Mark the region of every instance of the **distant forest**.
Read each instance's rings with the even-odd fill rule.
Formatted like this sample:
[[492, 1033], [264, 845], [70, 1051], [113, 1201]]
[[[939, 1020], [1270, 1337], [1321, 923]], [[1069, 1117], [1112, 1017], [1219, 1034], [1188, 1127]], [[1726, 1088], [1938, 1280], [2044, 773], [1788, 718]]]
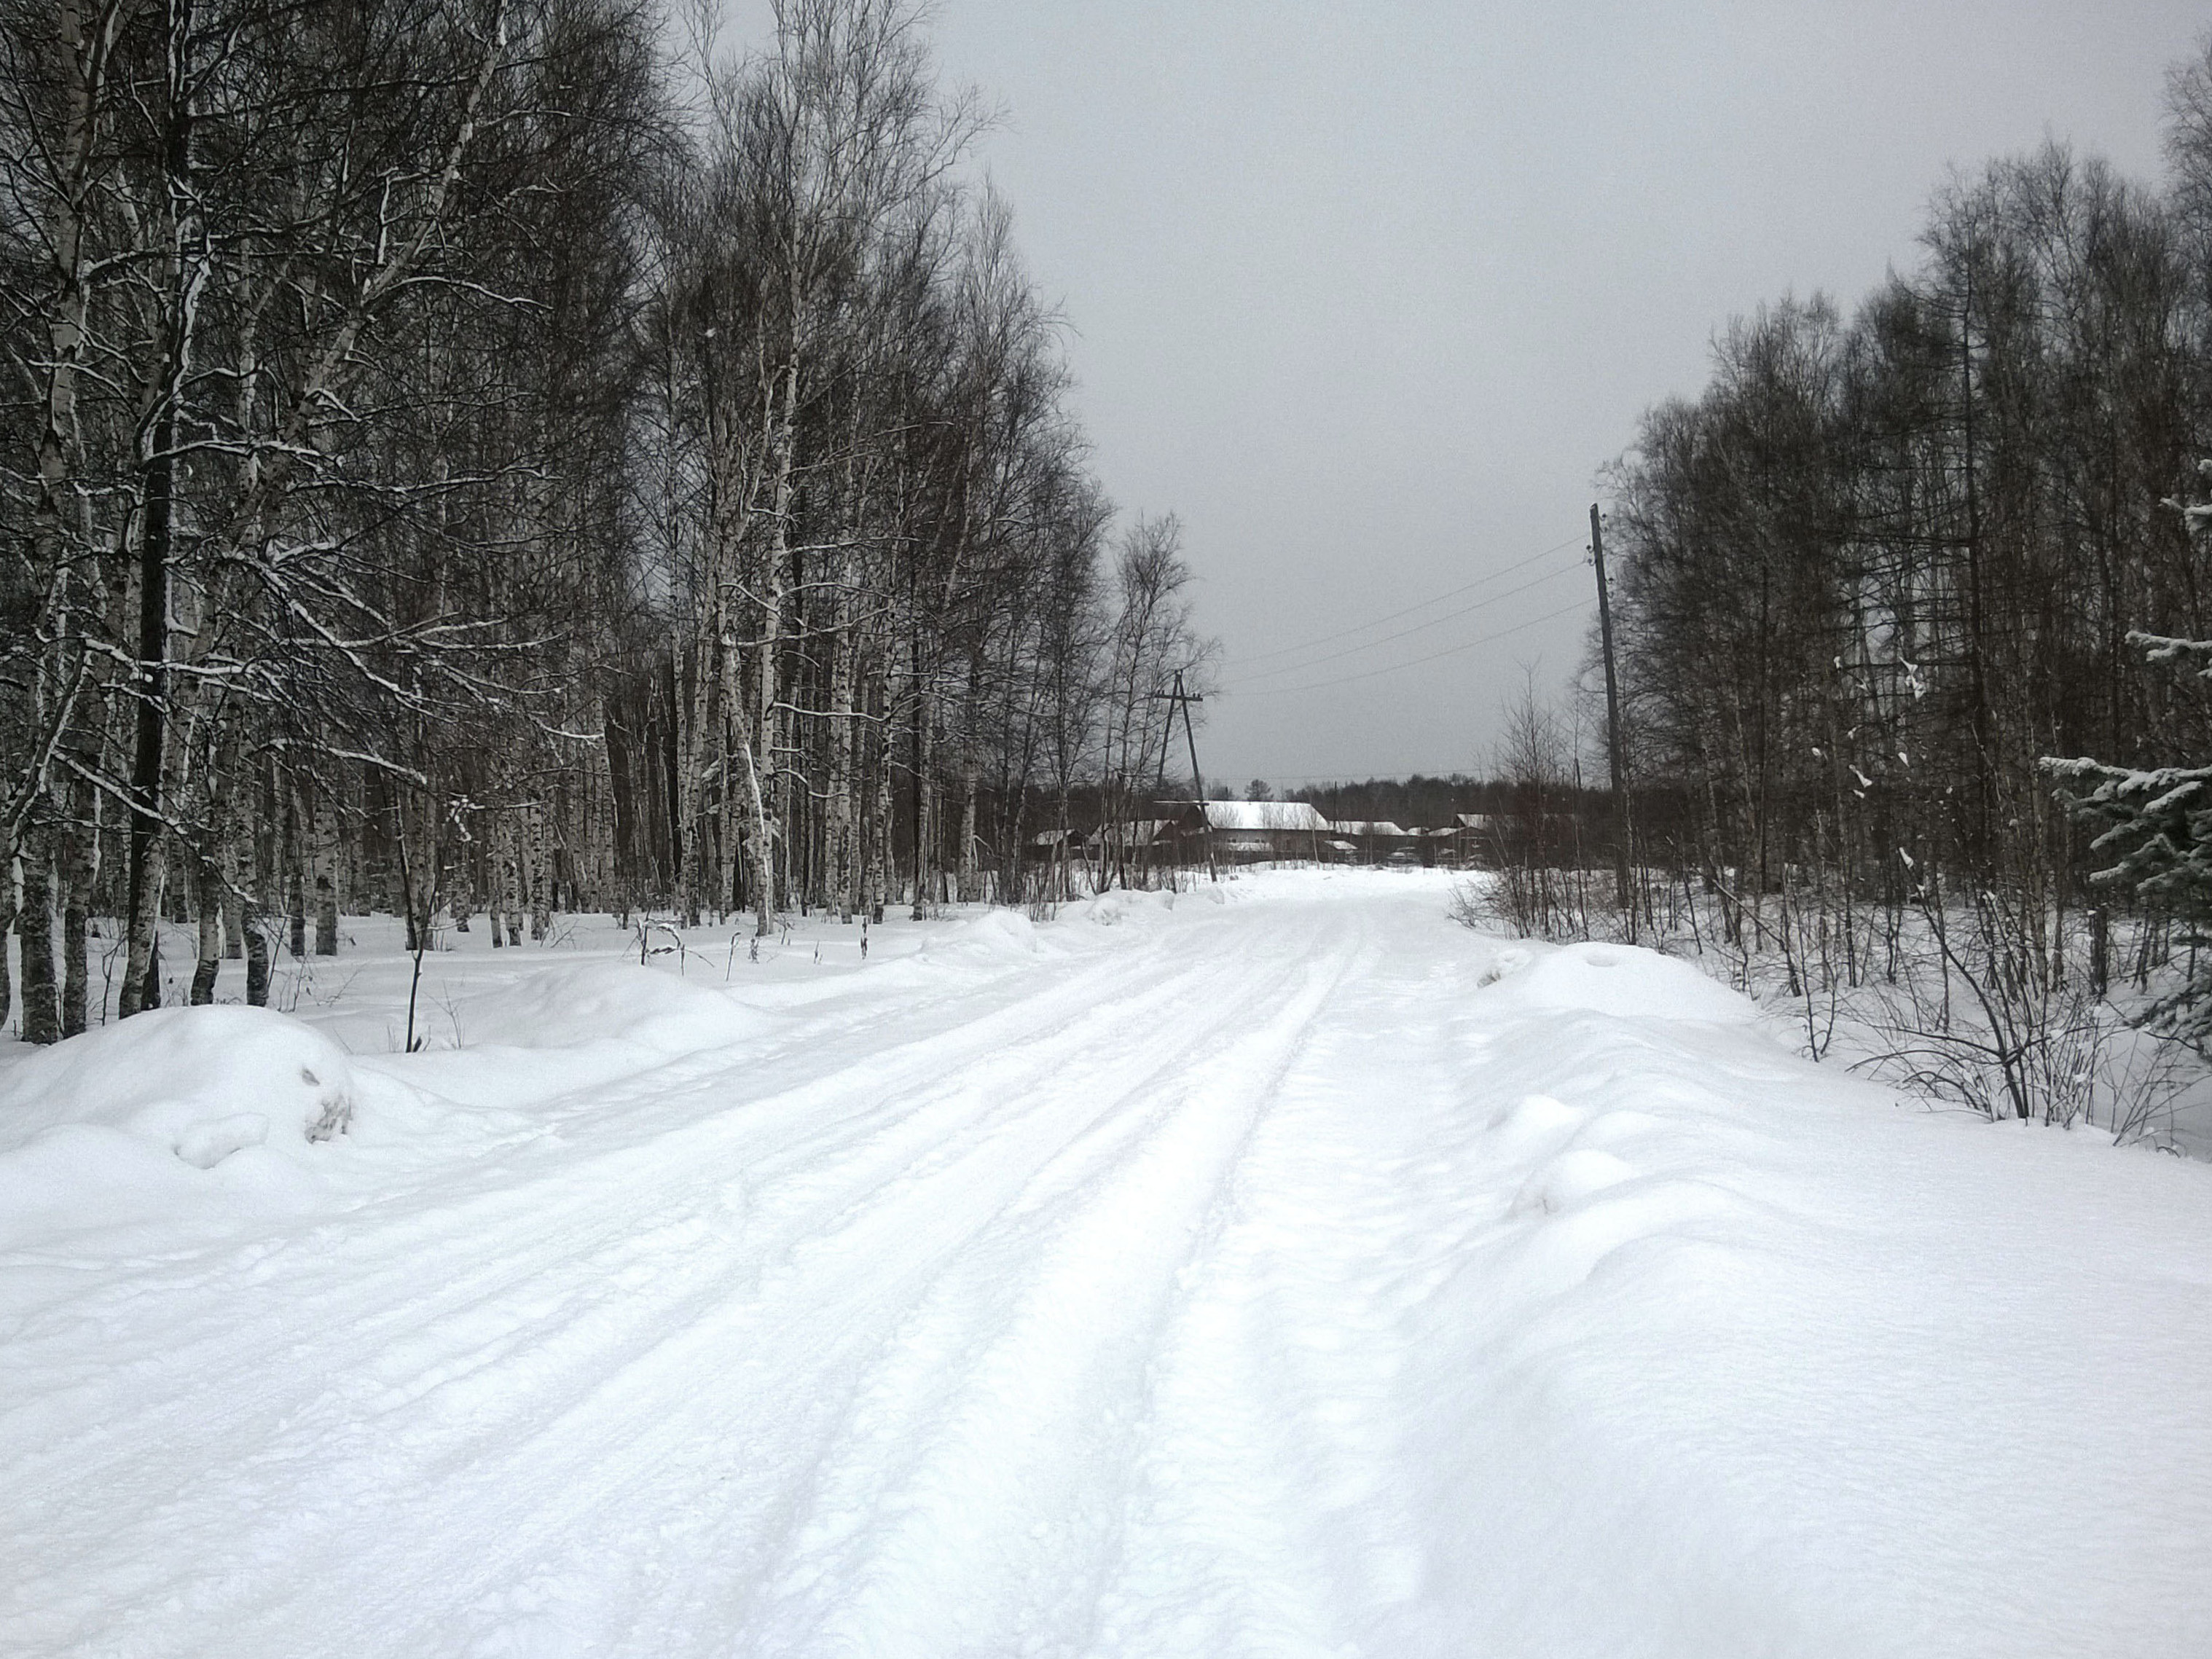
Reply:
[[[967, 166], [981, 112], [939, 85], [918, 7], [902, 0], [778, 0], [774, 40], [750, 53], [666, 34], [665, 9], [627, 0], [0, 0], [0, 923], [18, 934], [21, 1018], [33, 1042], [82, 1029], [112, 977], [124, 1014], [167, 998], [207, 999], [222, 957], [244, 957], [251, 1001], [265, 998], [270, 949], [334, 951], [340, 909], [404, 914], [411, 945], [476, 919], [511, 944], [566, 907], [700, 915], [823, 906], [848, 919], [1036, 885], [1026, 850], [1041, 827], [1118, 816], [1159, 784], [1171, 677], [1203, 670], [1174, 518], [1120, 520], [1086, 465], [1055, 326], [1015, 251], [1011, 210]], [[195, 929], [191, 962], [160, 961], [158, 918]]]

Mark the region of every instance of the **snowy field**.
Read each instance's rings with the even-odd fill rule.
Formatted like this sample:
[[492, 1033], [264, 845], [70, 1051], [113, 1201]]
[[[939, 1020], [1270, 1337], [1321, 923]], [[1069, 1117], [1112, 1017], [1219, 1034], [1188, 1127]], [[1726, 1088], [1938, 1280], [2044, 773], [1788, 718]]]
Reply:
[[567, 921], [553, 944], [492, 952], [480, 927], [428, 959], [420, 1020], [434, 1048], [401, 1054], [408, 969], [384, 924], [353, 924], [363, 949], [278, 983], [297, 1018], [234, 1010], [158, 1014], [38, 1055], [0, 1047], [0, 1650], [9, 1656], [2197, 1656], [2212, 1653], [2212, 1168], [2100, 1139], [1932, 1112], [1791, 1054], [1792, 1031], [1685, 965], [1625, 948], [1512, 945], [1451, 924], [1443, 877], [1309, 871], [1073, 906], [1043, 925], [1004, 911], [872, 931], [804, 923], [752, 958], [724, 930], [641, 969], [622, 933]]

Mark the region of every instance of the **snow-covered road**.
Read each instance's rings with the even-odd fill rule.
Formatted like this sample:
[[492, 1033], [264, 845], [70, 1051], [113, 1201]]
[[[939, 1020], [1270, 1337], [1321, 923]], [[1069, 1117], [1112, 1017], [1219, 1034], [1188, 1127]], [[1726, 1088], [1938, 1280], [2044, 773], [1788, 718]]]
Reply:
[[356, 1132], [294, 1158], [252, 1146], [204, 1170], [102, 1176], [98, 1228], [3, 1224], [9, 1197], [69, 1176], [54, 1132], [0, 1166], [0, 1650], [9, 1654], [438, 1655], [2201, 1655], [2212, 1651], [2212, 1169], [2066, 1136], [1932, 1115], [1808, 1064], [1694, 969], [1629, 951], [1508, 946], [1450, 925], [1441, 885], [1422, 876], [1287, 874], [1180, 899], [1109, 898], [1040, 927], [1001, 912], [944, 926], [907, 954], [758, 981], [715, 972], [675, 1028], [560, 1044], [561, 995], [485, 1003], [480, 1029], [533, 1045], [359, 1060]]

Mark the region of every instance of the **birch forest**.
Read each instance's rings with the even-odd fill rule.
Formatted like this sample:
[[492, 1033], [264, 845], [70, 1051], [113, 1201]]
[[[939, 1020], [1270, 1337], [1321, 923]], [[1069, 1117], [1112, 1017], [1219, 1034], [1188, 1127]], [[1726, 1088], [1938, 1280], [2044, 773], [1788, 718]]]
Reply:
[[5, 0], [0, 42], [0, 823], [1, 917], [19, 936], [21, 1031], [43, 1042], [161, 1000], [208, 1000], [222, 958], [245, 958], [250, 1001], [266, 1000], [272, 951], [336, 953], [341, 913], [404, 914], [411, 949], [443, 927], [540, 939], [561, 909], [747, 917], [763, 933], [794, 908], [856, 917], [1039, 891], [1066, 872], [1032, 848], [1039, 832], [1159, 787], [1171, 677], [1204, 665], [1173, 517], [1121, 519], [1087, 468], [1054, 312], [1022, 268], [1007, 204], [977, 182], [971, 149], [988, 112], [940, 83], [921, 19], [902, 0], [783, 0], [765, 48], [726, 52], [684, 19], [623, 0]]
[[[2060, 144], [1954, 175], [1932, 195], [1917, 259], [1847, 313], [1822, 297], [1778, 300], [1720, 331], [1706, 389], [1654, 408], [1612, 475], [1607, 521], [1631, 806], [1617, 896], [1632, 934], [1693, 930], [1739, 957], [1772, 957], [1805, 1011], [1808, 1048], [1822, 1052], [1839, 988], [1933, 985], [1897, 1023], [1915, 1054], [1972, 1012], [1976, 1045], [2006, 1079], [2005, 1115], [2063, 1094], [2085, 1063], [2058, 1041], [2130, 981], [2129, 1006], [2203, 1041], [2208, 983], [2197, 942], [2212, 912], [2203, 876], [2212, 822], [2177, 767], [2212, 750], [2206, 547], [2206, 457], [2212, 454], [2212, 57], [2200, 56], [2169, 80], [2166, 179], [2147, 185]], [[2040, 1054], [2050, 1077], [2015, 1075]], [[2137, 819], [2155, 798], [2166, 821]]]

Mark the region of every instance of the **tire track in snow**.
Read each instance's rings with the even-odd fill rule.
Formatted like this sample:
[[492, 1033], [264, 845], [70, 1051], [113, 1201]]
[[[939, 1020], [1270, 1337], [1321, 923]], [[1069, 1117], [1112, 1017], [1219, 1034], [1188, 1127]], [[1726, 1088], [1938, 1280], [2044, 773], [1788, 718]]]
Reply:
[[[625, 1210], [575, 1245], [562, 1237], [594, 1204], [635, 1195], [641, 1178], [669, 1172], [701, 1155], [700, 1134], [678, 1133], [596, 1161], [592, 1194], [558, 1209], [529, 1237], [530, 1249], [509, 1249], [505, 1258], [473, 1266], [443, 1286], [423, 1283], [425, 1232], [432, 1242], [453, 1242], [473, 1231], [508, 1227], [516, 1211], [550, 1194], [527, 1189], [504, 1200], [480, 1196], [426, 1228], [411, 1214], [385, 1220], [382, 1237], [354, 1238], [354, 1246], [381, 1245], [390, 1258], [386, 1267], [362, 1275], [356, 1249], [345, 1262], [330, 1261], [325, 1290], [350, 1285], [355, 1305], [307, 1332], [280, 1316], [239, 1334], [246, 1362], [216, 1372], [211, 1387], [204, 1372], [207, 1355], [187, 1352], [165, 1369], [180, 1376], [198, 1373], [202, 1386], [186, 1390], [174, 1410], [145, 1413], [137, 1423], [111, 1426], [112, 1464], [143, 1455], [149, 1441], [170, 1441], [169, 1455], [148, 1472], [149, 1498], [166, 1485], [167, 1502], [150, 1504], [149, 1524], [188, 1532], [272, 1504], [278, 1518], [256, 1535], [235, 1540], [229, 1566], [213, 1578], [163, 1581], [157, 1573], [140, 1574], [135, 1595], [143, 1623], [157, 1626], [168, 1619], [179, 1598], [244, 1616], [247, 1626], [264, 1619], [285, 1623], [282, 1584], [296, 1579], [301, 1550], [339, 1564], [360, 1560], [360, 1572], [340, 1571], [349, 1579], [367, 1581], [397, 1570], [389, 1597], [397, 1630], [408, 1625], [408, 1602], [430, 1589], [404, 1570], [409, 1538], [401, 1540], [399, 1563], [390, 1560], [392, 1550], [356, 1537], [362, 1512], [391, 1511], [393, 1506], [383, 1489], [435, 1472], [406, 1437], [422, 1433], [428, 1401], [476, 1389], [482, 1417], [445, 1410], [446, 1426], [463, 1430], [462, 1441], [494, 1442], [506, 1426], [532, 1417], [549, 1424], [538, 1440], [577, 1431], [574, 1418], [596, 1395], [607, 1396], [625, 1425], [635, 1425], [657, 1390], [639, 1385], [641, 1372], [680, 1371], [679, 1355], [661, 1351], [712, 1346], [713, 1313], [732, 1304], [733, 1282], [739, 1300], [747, 1293], [746, 1267], [738, 1261], [726, 1243], [742, 1238], [752, 1247], [750, 1267], [757, 1273], [762, 1243], [758, 1229], [690, 1226], [701, 1220], [698, 1182], [690, 1184], [694, 1202], [664, 1210], [654, 1218], [659, 1248], [640, 1249], [634, 1230], [641, 1218]], [[1192, 1044], [1206, 1041], [1240, 1016], [1234, 1006], [1215, 1018], [1190, 1019], [1188, 1008], [1206, 1006], [1195, 990], [1239, 971], [1231, 946], [1164, 975], [1155, 951], [1081, 972], [1064, 991], [1037, 994], [1011, 1010], [995, 1011], [960, 1029], [897, 1047], [797, 1091], [781, 1102], [787, 1119], [799, 1116], [811, 1104], [819, 1109], [856, 1093], [881, 1095], [885, 1086], [951, 1069], [985, 1048], [1026, 1039], [1036, 1056], [1006, 1055], [981, 1066], [988, 1081], [1014, 1096], [1065, 1071], [1070, 1039], [1102, 1049], [1110, 1063], [1128, 1047], [1120, 1030], [1140, 1017], [1163, 1020], [1182, 1012], [1188, 1040], [1151, 1054], [1141, 1069], [1149, 1077], [1186, 1060]], [[953, 1147], [990, 1129], [994, 1117], [989, 1099], [978, 1099], [975, 1078], [963, 1085], [957, 1078], [926, 1091], [921, 1102], [889, 1102], [855, 1111], [836, 1127], [848, 1132], [841, 1142], [831, 1131], [818, 1131], [804, 1153], [788, 1160], [800, 1173], [831, 1162], [854, 1146], [854, 1129], [871, 1155], [860, 1159], [861, 1178], [818, 1182], [803, 1202], [784, 1206], [775, 1243], [784, 1249], [832, 1215], [867, 1212], [869, 1196], [886, 1192], [885, 1172], [911, 1159], [916, 1140]], [[372, 1368], [403, 1331], [435, 1328], [441, 1320], [454, 1327], [442, 1354], [437, 1342], [386, 1369], [392, 1395], [381, 1422], [370, 1422], [359, 1401], [337, 1389], [310, 1402], [261, 1397], [250, 1388], [248, 1374], [279, 1349], [295, 1360], [302, 1351], [336, 1346], [328, 1367], [343, 1376]], [[623, 1272], [619, 1258], [626, 1250], [636, 1267], [667, 1266], [672, 1255], [702, 1254], [707, 1263], [675, 1277], [682, 1294], [648, 1300], [647, 1317], [607, 1318], [604, 1304], [582, 1297], [575, 1307], [547, 1306], [542, 1289], [533, 1301], [531, 1286], [545, 1280]], [[609, 1468], [636, 1470], [618, 1486], [644, 1486], [684, 1436], [633, 1432], [627, 1444], [605, 1437], [566, 1460], [577, 1467], [599, 1460], [598, 1479], [583, 1479], [580, 1489], [592, 1494], [586, 1504], [554, 1503], [555, 1510], [586, 1508], [619, 1494], [601, 1490]], [[340, 1488], [319, 1502], [271, 1486], [288, 1455], [286, 1442], [296, 1448], [313, 1443], [319, 1478]], [[210, 1412], [216, 1429], [246, 1428], [270, 1434], [276, 1443], [240, 1468], [217, 1468], [225, 1437], [191, 1419], [195, 1409]], [[526, 1438], [519, 1443], [473, 1448], [480, 1470], [526, 1464], [545, 1449]], [[545, 1366], [541, 1327], [562, 1321], [585, 1328], [575, 1345], [584, 1351]], [[523, 1481], [510, 1506], [514, 1522], [523, 1533], [549, 1529], [527, 1524], [549, 1500], [541, 1480]], [[940, 1158], [935, 1187], [973, 1185], [972, 1158]], [[422, 1437], [447, 1442], [445, 1476], [467, 1472], [471, 1447], [441, 1433]], [[879, 1306], [852, 1308], [858, 1341], [865, 1346], [869, 1319], [883, 1317], [898, 1298], [878, 1295]], [[514, 1550], [497, 1547], [482, 1571], [464, 1573], [465, 1580], [493, 1579]], [[99, 1540], [88, 1540], [90, 1547], [72, 1559], [52, 1560], [58, 1578], [99, 1554]], [[52, 1448], [53, 1457], [82, 1475], [81, 1444]], [[209, 1454], [176, 1485], [173, 1481], [197, 1441]], [[677, 1406], [695, 1384], [659, 1389], [660, 1408]], [[288, 1314], [313, 1303], [315, 1286], [295, 1285]], [[546, 1388], [558, 1384], [572, 1397], [548, 1417]], [[703, 1139], [731, 1139], [726, 1153], [742, 1157], [749, 1138], [709, 1133]], [[329, 1456], [332, 1436], [354, 1442], [333, 1470]], [[405, 1382], [411, 1363], [421, 1365], [412, 1375], [431, 1384], [409, 1398]], [[900, 1123], [927, 1119], [933, 1108], [939, 1120], [902, 1136]], [[1048, 1153], [1054, 1137], [1039, 1135], [1036, 1153]], [[362, 1581], [366, 1605], [375, 1605], [374, 1585]], [[988, 1225], [996, 1213], [986, 1208], [975, 1224]], [[925, 1187], [909, 1194], [910, 1207], [931, 1190]], [[364, 1284], [374, 1292], [365, 1309], [360, 1300]], [[350, 1349], [336, 1340], [341, 1335], [355, 1339]], [[109, 1577], [111, 1584], [129, 1582], [125, 1574]], [[232, 1388], [241, 1390], [241, 1399], [224, 1398]], [[1156, 982], [1148, 989], [1137, 989], [1148, 976]], [[502, 1391], [520, 1396], [501, 1401]]]
[[1199, 1284], [1164, 1337], [1141, 1467], [1128, 1498], [1130, 1551], [1103, 1595], [1094, 1652], [1215, 1659], [1413, 1651], [1376, 1634], [1376, 1626], [1419, 1595], [1424, 1534], [1389, 1475], [1420, 1455], [1399, 1441], [1401, 1425], [1421, 1417], [1420, 1402], [1403, 1399], [1402, 1358], [1423, 1336], [1418, 1306], [1456, 1241], [1439, 1223], [1473, 1195], [1456, 1190], [1464, 1171], [1434, 1157], [1438, 1131], [1465, 1116], [1463, 1055], [1434, 1010], [1449, 1006], [1450, 988], [1412, 982], [1373, 939], [1280, 1083], [1280, 1103], [1257, 1131], [1242, 1166], [1236, 1220], [1210, 1248]]
[[765, 1653], [866, 1650], [888, 1639], [912, 1652], [1018, 1652], [1043, 1632], [1090, 1625], [1098, 1587], [1119, 1553], [1122, 1503], [1143, 1419], [1127, 1402], [1142, 1399], [1161, 1330], [1185, 1291], [1188, 1265], [1217, 1223], [1233, 1166], [1346, 962], [1335, 953], [1247, 978], [1245, 1006], [1280, 1000], [1279, 1011], [1208, 1059], [1193, 1060], [1187, 1043], [1127, 1096], [1121, 1110], [1039, 1168], [998, 1225], [939, 1278], [859, 1402], [769, 1606], [745, 1628], [747, 1650]]
[[[298, 1346], [352, 1334], [366, 1352], [449, 1315], [465, 1318], [485, 1304], [518, 1298], [556, 1262], [590, 1270], [595, 1251], [624, 1248], [635, 1218], [619, 1209], [572, 1241], [580, 1219], [643, 1183], [697, 1172], [701, 1159], [743, 1160], [765, 1142], [782, 1163], [834, 1162], [857, 1123], [884, 1124], [889, 1134], [915, 1133], [921, 1112], [961, 1091], [959, 1079], [1009, 1045], [1050, 1042], [1127, 991], [1158, 980], [1158, 963], [1116, 958], [1084, 964], [1077, 981], [1007, 1007], [998, 1002], [955, 1027], [898, 1039], [824, 1077], [818, 1062], [749, 1097], [718, 1098], [732, 1066], [727, 1057], [693, 1055], [647, 1066], [639, 1076], [600, 1093], [613, 1144], [593, 1154], [556, 1142], [538, 1149], [542, 1169], [521, 1177], [503, 1157], [449, 1171], [450, 1191], [423, 1185], [383, 1195], [344, 1218], [312, 1224], [301, 1234], [117, 1264], [109, 1286], [77, 1297], [47, 1334], [66, 1334], [68, 1322], [95, 1322], [110, 1343], [110, 1363], [86, 1376], [82, 1395], [48, 1392], [38, 1407], [58, 1423], [100, 1417], [123, 1400], [168, 1395], [170, 1377], [206, 1382], [255, 1345]], [[18, 1492], [34, 1491], [45, 1464], [76, 1480], [123, 1467], [134, 1453], [104, 1435], [95, 1448], [43, 1444], [15, 1403], [0, 1409], [0, 1440], [22, 1443], [31, 1455], [13, 1467]], [[298, 1292], [270, 1314], [205, 1332], [197, 1318], [143, 1323], [205, 1288], [245, 1294], [281, 1279]], [[863, 1095], [872, 1075], [882, 1096], [802, 1135], [765, 1123], [769, 1113], [810, 1119], [829, 1115], [837, 1093]], [[639, 1099], [672, 1097], [685, 1114], [673, 1127], [648, 1122], [641, 1137], [630, 1109]], [[884, 1109], [896, 1079], [936, 1071], [949, 1079], [921, 1098]], [[511, 1239], [520, 1233], [548, 1249], [480, 1257], [472, 1248], [489, 1234]], [[437, 1279], [426, 1281], [424, 1257], [442, 1247], [464, 1255]], [[803, 1034], [785, 1043], [787, 1066], [812, 1045]], [[184, 1431], [205, 1420], [179, 1412], [174, 1422], [148, 1426]], [[18, 1332], [16, 1355], [28, 1353], [40, 1331]]]
[[[1066, 1050], [1036, 1076], [1047, 1097], [1020, 1104], [1011, 1127], [1032, 1132], [1006, 1146], [1007, 1125], [978, 1143], [968, 1167], [948, 1168], [927, 1186], [901, 1182], [897, 1202], [865, 1212], [864, 1225], [811, 1243], [799, 1270], [774, 1287], [781, 1300], [722, 1335], [702, 1327], [678, 1340], [685, 1352], [744, 1349], [750, 1328], [774, 1328], [779, 1339], [728, 1392], [722, 1421], [690, 1427], [662, 1449], [671, 1463], [701, 1444], [727, 1440], [732, 1449], [705, 1461], [730, 1486], [711, 1496], [718, 1512], [696, 1522], [707, 1541], [660, 1577], [678, 1605], [696, 1609], [648, 1633], [604, 1637], [626, 1652], [689, 1651], [710, 1630], [726, 1641], [794, 1534], [818, 1512], [821, 1479], [844, 1461], [857, 1399], [945, 1272], [944, 1267], [1020, 1206], [1036, 1174], [1073, 1135], [1113, 1115], [1131, 1091], [1156, 1090], [1203, 1048], [1249, 1017], [1249, 1009], [1192, 999], [1186, 986], [1166, 985], [1141, 1000], [1182, 1015], [1169, 1042], [1156, 1025], [1132, 1054], [1127, 1003], [1100, 1006], [1095, 1056]], [[921, 1258], [886, 1244], [902, 1232], [937, 1240], [937, 1249]], [[781, 1407], [770, 1424], [752, 1420], [763, 1400]], [[578, 1577], [574, 1563], [544, 1572], [553, 1582]], [[788, 1402], [802, 1397], [811, 1409], [795, 1425]], [[670, 1500], [666, 1483], [656, 1481], [648, 1495], [656, 1504]], [[1218, 976], [1218, 963], [1193, 969], [1208, 979]]]
[[[103, 1320], [127, 1352], [70, 1398], [47, 1397], [40, 1407], [53, 1421], [98, 1425], [91, 1434], [38, 1436], [16, 1421], [0, 1437], [25, 1449], [5, 1472], [23, 1535], [42, 1540], [36, 1566], [16, 1581], [25, 1605], [38, 1605], [40, 1585], [69, 1577], [76, 1544], [96, 1557], [110, 1540], [71, 1538], [70, 1492], [90, 1481], [137, 1491], [153, 1528], [191, 1530], [198, 1516], [226, 1508], [252, 1515], [255, 1486], [283, 1451], [258, 1451], [244, 1468], [230, 1453], [235, 1443], [314, 1444], [319, 1461], [361, 1465], [366, 1498], [394, 1474], [392, 1437], [407, 1433], [406, 1357], [393, 1347], [415, 1343], [428, 1369], [455, 1363], [481, 1336], [488, 1355], [502, 1325], [519, 1334], [522, 1354], [564, 1304], [605, 1322], [605, 1300], [574, 1288], [594, 1284], [631, 1248], [640, 1188], [695, 1164], [703, 1150], [743, 1163], [753, 1117], [742, 1108], [594, 1159], [584, 1180], [572, 1164], [518, 1190], [496, 1187], [441, 1212], [410, 1201], [364, 1230], [355, 1217], [314, 1228], [302, 1239], [226, 1252], [214, 1267], [187, 1256], [187, 1268], [120, 1285]], [[1073, 984], [891, 1048], [908, 1074], [953, 1073], [937, 1093], [955, 1092], [963, 1062], [1020, 1037], [1052, 1039], [1157, 971], [1157, 966], [1119, 957], [1081, 965]], [[866, 1068], [853, 1066], [790, 1091], [781, 1103], [801, 1113]], [[495, 1237], [502, 1251], [439, 1276], [439, 1253]], [[648, 1332], [680, 1311], [664, 1297], [629, 1309], [629, 1327]], [[228, 1292], [230, 1316], [210, 1322], [194, 1291]], [[725, 1271], [694, 1293], [709, 1301], [744, 1287]], [[336, 1533], [350, 1519], [346, 1501], [313, 1501]], [[313, 1528], [297, 1510], [280, 1523], [296, 1542]], [[425, 1334], [441, 1328], [454, 1334], [442, 1361]], [[132, 1316], [151, 1311], [180, 1316], [137, 1329]], [[631, 1087], [651, 1089], [671, 1068], [657, 1066]], [[873, 1119], [896, 1119], [899, 1103], [878, 1102]], [[264, 1553], [280, 1570], [291, 1552], [275, 1543]], [[308, 1353], [328, 1357], [310, 1371], [295, 1363]], [[155, 1573], [151, 1566], [122, 1571], [123, 1582]], [[145, 1592], [155, 1601], [167, 1590], [149, 1577]]]

